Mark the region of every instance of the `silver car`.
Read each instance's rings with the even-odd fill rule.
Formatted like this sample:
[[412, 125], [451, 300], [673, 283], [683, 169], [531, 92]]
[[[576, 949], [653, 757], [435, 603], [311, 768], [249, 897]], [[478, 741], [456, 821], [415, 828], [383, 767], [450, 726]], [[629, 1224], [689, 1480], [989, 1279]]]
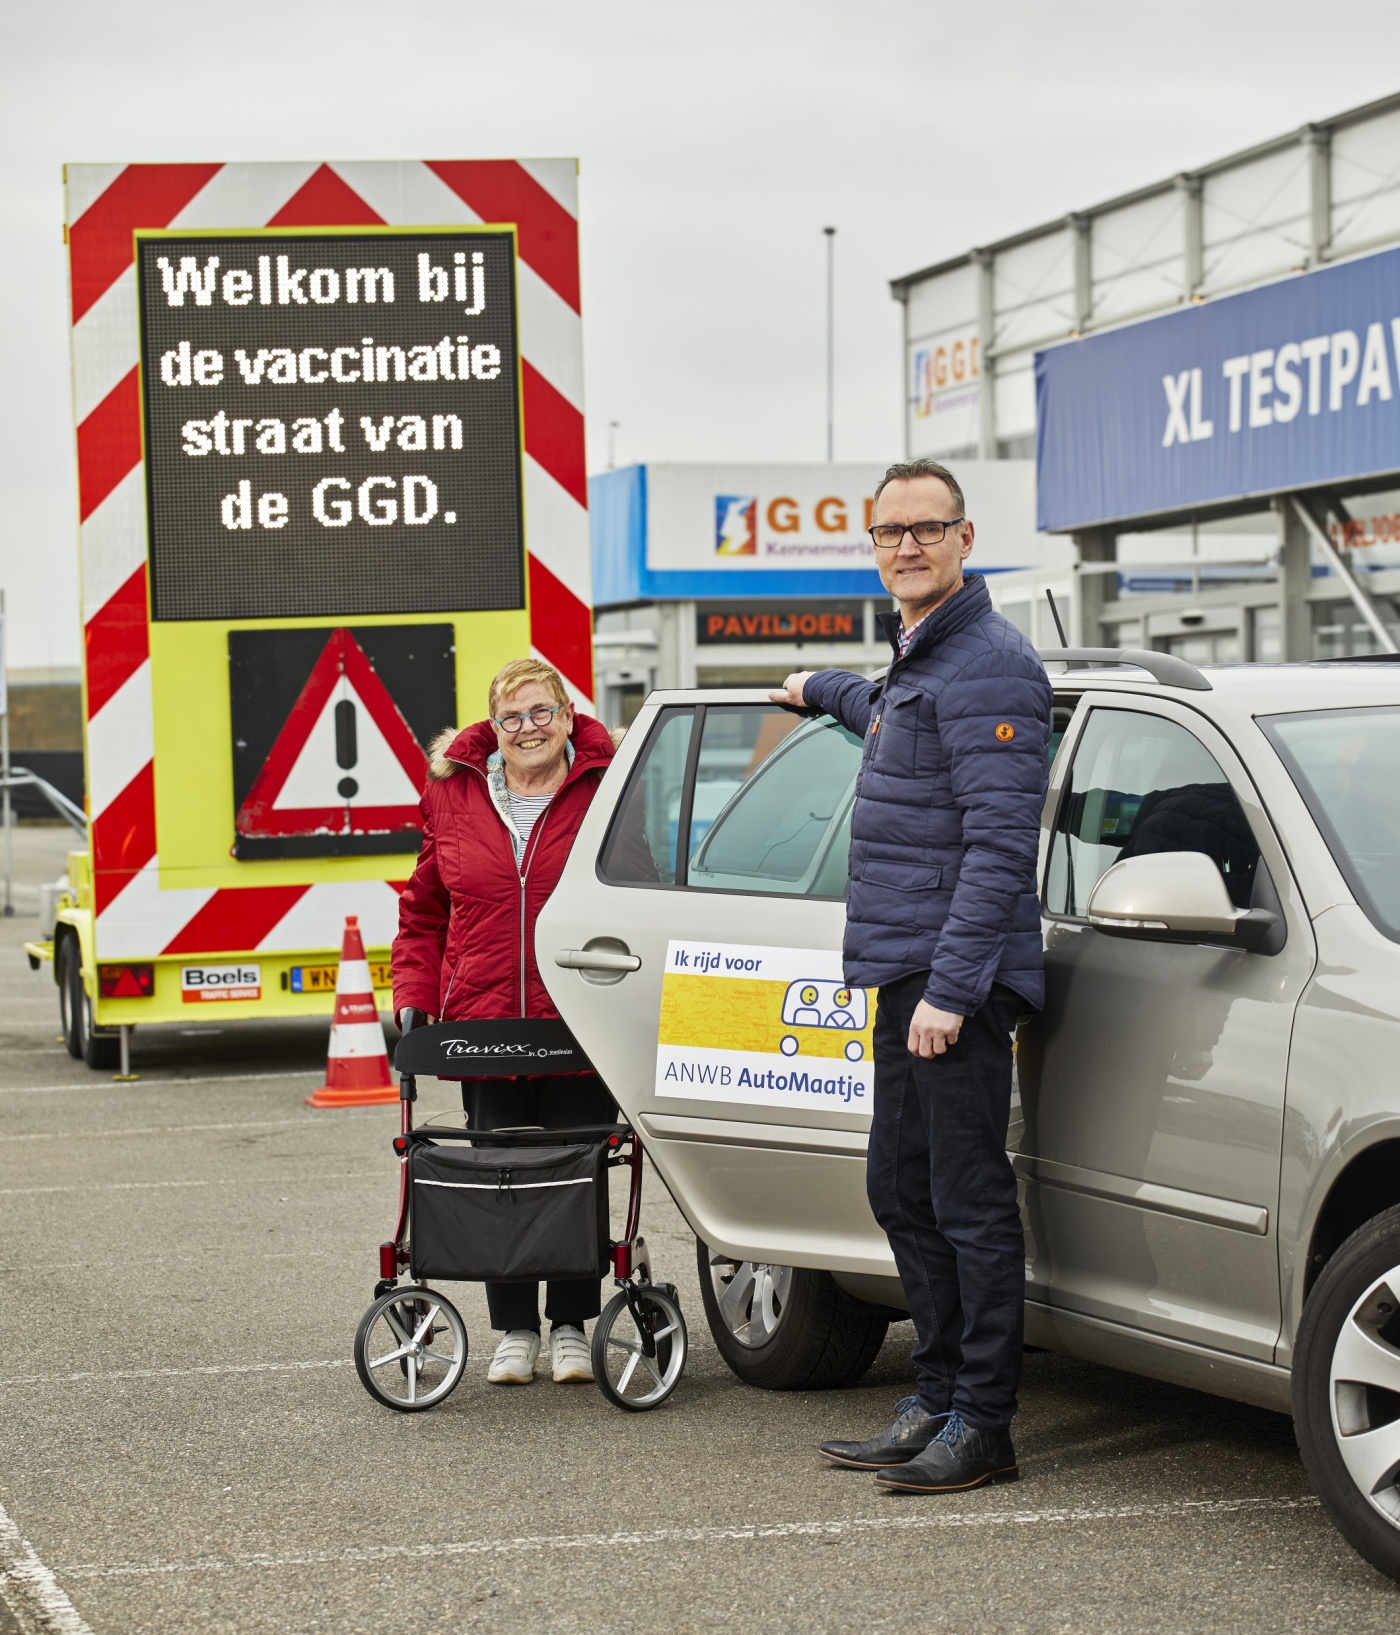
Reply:
[[[1048, 1005], [1018, 1037], [1018, 1096], [1007, 1141], [1024, 1195], [1028, 1342], [1293, 1414], [1310, 1478], [1341, 1531], [1378, 1568], [1400, 1578], [1400, 662], [1196, 669], [1166, 655], [1140, 653], [1113, 667], [1057, 668], [1052, 763], [1040, 852]], [[536, 933], [539, 962], [558, 1007], [618, 1098], [695, 1234], [707, 1317], [719, 1350], [741, 1380], [774, 1389], [845, 1386], [865, 1372], [904, 1305], [889, 1250], [865, 1200], [871, 997], [843, 989], [839, 970], [850, 819], [862, 743], [833, 720], [786, 712], [753, 690], [654, 693], [620, 747]]]

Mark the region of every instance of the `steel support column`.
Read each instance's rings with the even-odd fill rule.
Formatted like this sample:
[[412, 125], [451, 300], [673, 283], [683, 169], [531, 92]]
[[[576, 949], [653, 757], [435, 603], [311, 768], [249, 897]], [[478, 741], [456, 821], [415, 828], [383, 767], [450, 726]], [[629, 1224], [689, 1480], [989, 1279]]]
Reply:
[[[1118, 575], [1114, 572], [1076, 572], [1074, 582], [1074, 603], [1071, 641], [1089, 647], [1104, 645], [1103, 620], [1109, 604], [1118, 601]], [[1107, 526], [1076, 532], [1073, 536], [1080, 565], [1116, 562], [1116, 532]]]
[[973, 251], [977, 280], [979, 369], [980, 373], [978, 454], [980, 459], [996, 459], [997, 444], [995, 400], [994, 271], [993, 257], [987, 252]]
[[1311, 556], [1308, 530], [1287, 495], [1273, 501], [1280, 525], [1279, 573], [1282, 658], [1284, 662], [1306, 661], [1311, 655], [1310, 611], [1307, 596], [1311, 580]]
[[1176, 185], [1182, 197], [1183, 213], [1183, 300], [1189, 301], [1198, 294], [1204, 279], [1204, 264], [1202, 202], [1203, 184], [1199, 177], [1183, 174], [1176, 178]]
[[[1306, 530], [1331, 566], [1375, 640], [1378, 651], [1392, 654], [1400, 651], [1370, 593], [1369, 589], [1358, 577], [1351, 563], [1336, 547], [1323, 524], [1306, 500], [1293, 496], [1292, 508]], [[1341, 522], [1350, 522], [1351, 518], [1345, 506], [1340, 500], [1332, 499], [1328, 502]]]
[[1074, 254], [1073, 270], [1074, 331], [1079, 334], [1086, 332], [1090, 326], [1092, 318], [1092, 249], [1091, 222], [1087, 216], [1072, 213], [1066, 220], [1073, 237]]
[[1331, 239], [1331, 132], [1324, 127], [1310, 125], [1303, 128], [1302, 137], [1309, 156], [1309, 263], [1316, 267], [1328, 258]]

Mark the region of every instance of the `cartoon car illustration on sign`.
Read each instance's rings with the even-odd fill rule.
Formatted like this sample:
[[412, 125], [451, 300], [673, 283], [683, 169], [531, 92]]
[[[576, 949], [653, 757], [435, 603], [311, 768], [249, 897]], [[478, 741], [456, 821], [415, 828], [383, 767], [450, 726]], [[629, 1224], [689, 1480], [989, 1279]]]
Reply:
[[[799, 979], [789, 984], [784, 995], [780, 1019], [789, 1027], [810, 1027], [856, 1031], [864, 1030], [867, 1020], [867, 995], [863, 989], [853, 989], [837, 982], [808, 979]], [[865, 1050], [861, 1039], [851, 1039], [845, 1047], [845, 1056], [852, 1061], [860, 1060]], [[784, 1055], [795, 1055], [800, 1048], [797, 1036], [788, 1033], [781, 1040], [780, 1047]]]

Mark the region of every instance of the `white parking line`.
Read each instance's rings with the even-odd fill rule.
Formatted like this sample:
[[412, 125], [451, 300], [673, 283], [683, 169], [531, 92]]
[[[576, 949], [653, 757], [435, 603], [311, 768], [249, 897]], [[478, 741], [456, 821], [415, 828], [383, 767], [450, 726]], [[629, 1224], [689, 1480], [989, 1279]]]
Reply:
[[382, 1179], [390, 1172], [386, 1171], [358, 1172], [335, 1175], [326, 1174], [212, 1179], [198, 1179], [119, 1183], [82, 1183], [48, 1186], [0, 1189], [0, 1196], [15, 1196], [210, 1187], [214, 1186], [291, 1185], [365, 1179]]
[[0, 1380], [0, 1387], [85, 1382], [112, 1382], [198, 1376], [234, 1375], [334, 1369], [351, 1365], [350, 1357], [326, 1360], [320, 1360], [196, 1366], [183, 1368], [167, 1367], [99, 1372], [95, 1371], [25, 1376]]
[[[284, 1070], [265, 1073], [171, 1077], [161, 1077], [153, 1073], [141, 1073], [136, 1082], [143, 1087], [174, 1085], [223, 1084], [313, 1077], [321, 1070], [310, 1068], [297, 1070]], [[88, 1080], [69, 1083], [35, 1086], [0, 1086], [0, 1095], [21, 1094], [50, 1094], [71, 1091], [131, 1092], [133, 1083], [116, 1083], [99, 1080]]]
[[[309, 1109], [305, 1116], [290, 1119], [245, 1121], [197, 1124], [170, 1124], [159, 1126], [121, 1128], [66, 1130], [0, 1135], [0, 1144], [81, 1139], [104, 1139], [161, 1134], [205, 1133], [247, 1129], [260, 1129], [332, 1127], [317, 1119], [315, 1112]], [[337, 1123], [347, 1119], [384, 1116], [384, 1106], [374, 1108], [337, 1110], [342, 1114]]]
[[[32, 1264], [24, 1263], [10, 1264], [0, 1261], [0, 1274], [26, 1275], [32, 1278], [45, 1278], [66, 1270], [92, 1271], [115, 1266], [129, 1269], [132, 1263], [130, 1256], [105, 1259], [90, 1258], [74, 1262]], [[201, 1254], [158, 1256], [141, 1253], [140, 1263], [143, 1267], [163, 1265], [189, 1265], [206, 1267], [214, 1257], [226, 1264], [228, 1259], [226, 1249], [221, 1245], [211, 1247]], [[261, 1261], [327, 1259], [344, 1260], [344, 1252], [340, 1250], [299, 1249], [288, 1251], [262, 1252], [240, 1256], [244, 1260]]]
[[41, 1631], [48, 1635], [93, 1635], [91, 1628], [76, 1610], [51, 1571], [41, 1560], [5, 1510], [0, 1505], [0, 1598], [10, 1609], [23, 1631]]
[[1137, 1505], [1010, 1511], [925, 1512], [840, 1520], [663, 1528], [605, 1534], [573, 1534], [473, 1540], [435, 1544], [366, 1546], [352, 1549], [282, 1555], [263, 1553], [168, 1562], [78, 1563], [58, 1569], [67, 1578], [114, 1578], [202, 1572], [229, 1572], [338, 1564], [365, 1564], [572, 1549], [587, 1550], [806, 1538], [855, 1538], [869, 1533], [1064, 1525], [1313, 1509], [1319, 1504], [1313, 1495], [1290, 1498], [1244, 1498]]

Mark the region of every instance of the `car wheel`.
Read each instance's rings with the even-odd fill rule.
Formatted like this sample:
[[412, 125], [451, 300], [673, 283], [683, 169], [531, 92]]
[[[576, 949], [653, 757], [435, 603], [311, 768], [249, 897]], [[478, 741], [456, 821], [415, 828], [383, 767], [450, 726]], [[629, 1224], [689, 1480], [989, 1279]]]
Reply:
[[57, 947], [57, 983], [63, 1041], [70, 1056], [81, 1060], [83, 1053], [80, 1016], [83, 1000], [83, 995], [80, 965], [81, 957], [77, 938], [70, 933], [62, 936]]
[[884, 1342], [890, 1318], [842, 1291], [828, 1272], [735, 1260], [713, 1252], [697, 1238], [699, 1279], [707, 1321], [715, 1343], [728, 1366], [745, 1383], [772, 1390], [827, 1389], [852, 1385], [866, 1373]]
[[1393, 1578], [1400, 1579], [1400, 1337], [1400, 1206], [1383, 1212], [1352, 1235], [1325, 1265], [1305, 1305], [1296, 1343], [1292, 1385], [1296, 1431], [1303, 1460], [1324, 1507], [1349, 1543], [1371, 1564]]

